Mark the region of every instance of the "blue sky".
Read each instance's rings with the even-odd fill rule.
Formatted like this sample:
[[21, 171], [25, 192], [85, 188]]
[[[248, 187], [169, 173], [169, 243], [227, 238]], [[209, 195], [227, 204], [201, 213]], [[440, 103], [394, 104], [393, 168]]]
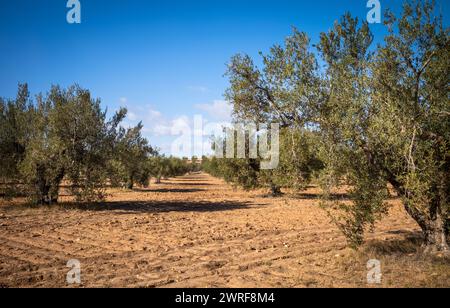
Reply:
[[[70, 25], [66, 20], [66, 0], [0, 0], [0, 97], [15, 97], [18, 82], [27, 82], [33, 94], [47, 91], [53, 83], [66, 86], [76, 83], [91, 90], [94, 96], [101, 98], [103, 105], [112, 111], [123, 105], [131, 111], [126, 123], [133, 124], [142, 119], [146, 128], [145, 135], [166, 153], [170, 152], [170, 127], [191, 122], [194, 114], [201, 114], [209, 121], [224, 120], [229, 110], [222, 98], [227, 85], [227, 80], [223, 76], [228, 61], [232, 55], [241, 52], [257, 57], [259, 51], [266, 51], [275, 43], [280, 43], [291, 31], [292, 25], [308, 33], [314, 41], [319, 37], [320, 32], [327, 31], [339, 17], [347, 11], [364, 19], [369, 9], [365, 8], [368, 0], [334, 0], [298, 1], [284, 0], [273, 1], [263, 0], [191, 0], [81, 0], [82, 23]], [[401, 0], [381, 0], [383, 9], [389, 7], [398, 12]], [[450, 3], [445, 0], [437, 0], [446, 19]], [[377, 39], [382, 39], [383, 25], [371, 25]]]

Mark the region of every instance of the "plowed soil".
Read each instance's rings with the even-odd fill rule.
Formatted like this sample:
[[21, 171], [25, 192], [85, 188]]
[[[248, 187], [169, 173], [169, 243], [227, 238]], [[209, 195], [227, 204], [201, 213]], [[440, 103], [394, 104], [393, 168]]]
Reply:
[[[63, 204], [44, 208], [32, 208], [16, 203], [1, 203], [0, 208], [0, 287], [311, 287], [428, 287], [439, 286], [450, 287], [450, 264], [445, 257], [423, 258], [416, 252], [420, 242], [419, 230], [415, 222], [409, 219], [398, 200], [391, 200], [390, 214], [379, 223], [373, 233], [367, 234], [368, 241], [360, 251], [356, 252], [347, 247], [345, 239], [319, 205], [317, 188], [312, 187], [304, 193], [276, 198], [265, 198], [261, 191], [249, 192], [241, 191], [205, 174], [194, 174], [188, 176], [172, 179], [146, 189], [130, 191], [114, 190], [105, 203], [88, 206]], [[381, 285], [367, 284], [367, 262], [371, 259], [381, 260], [383, 277]], [[66, 280], [67, 262], [75, 258], [81, 262], [81, 285], [69, 285]], [[70, 197], [65, 197], [62, 201], [70, 201]]]

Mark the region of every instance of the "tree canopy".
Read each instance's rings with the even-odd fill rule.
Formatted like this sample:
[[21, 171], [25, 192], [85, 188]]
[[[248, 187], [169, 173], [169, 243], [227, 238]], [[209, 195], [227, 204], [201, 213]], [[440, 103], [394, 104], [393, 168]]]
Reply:
[[[320, 173], [319, 177], [324, 189], [324, 201], [331, 201], [325, 197], [344, 183], [351, 187], [349, 194], [353, 201], [352, 205], [340, 204], [341, 214], [330, 210], [331, 217], [340, 227], [352, 245], [357, 246], [363, 242], [363, 236], [388, 210], [387, 197], [393, 193], [401, 198], [407, 212], [423, 230], [427, 251], [448, 251], [448, 232], [450, 208], [450, 152], [449, 87], [450, 55], [449, 28], [444, 27], [442, 17], [436, 15], [433, 1], [418, 1], [413, 4], [405, 3], [401, 17], [396, 17], [390, 12], [386, 12], [385, 23], [389, 32], [383, 43], [373, 47], [373, 35], [367, 22], [361, 22], [347, 13], [326, 33], [322, 33], [318, 44], [312, 47], [308, 35], [295, 29], [282, 45], [275, 45], [266, 56], [262, 54], [263, 67], [259, 69], [248, 55], [238, 54], [231, 59], [227, 72], [230, 82], [226, 97], [234, 107], [235, 122], [280, 123], [282, 127], [280, 168], [264, 173], [248, 159], [235, 162], [228, 160], [212, 160], [207, 167], [217, 169], [228, 181], [242, 183], [245, 188], [247, 182], [259, 184], [262, 177], [279, 186], [292, 186], [296, 183], [307, 183], [311, 174]], [[317, 65], [319, 57], [325, 67]]]

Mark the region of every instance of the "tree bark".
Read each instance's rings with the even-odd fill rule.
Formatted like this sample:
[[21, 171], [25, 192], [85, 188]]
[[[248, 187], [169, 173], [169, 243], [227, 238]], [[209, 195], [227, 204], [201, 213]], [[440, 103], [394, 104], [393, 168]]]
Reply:
[[[449, 229], [450, 225], [449, 223], [450, 219], [442, 214], [442, 200], [447, 200], [446, 196], [441, 196], [437, 193], [435, 193], [435, 198], [429, 208], [430, 212], [427, 214], [415, 208], [405, 204], [405, 210], [418, 224], [422, 230], [424, 237], [424, 242], [423, 246], [425, 255], [426, 254], [441, 252], [449, 253], [450, 249], [448, 243]], [[407, 194], [405, 189], [398, 181], [391, 177], [390, 182], [396, 190], [400, 196], [406, 196]]]
[[38, 182], [38, 198], [37, 203], [40, 205], [46, 205], [57, 204], [58, 202], [58, 195], [59, 189], [54, 187], [51, 187], [53, 186], [46, 183], [41, 178]]
[[421, 228], [424, 236], [424, 245], [423, 243], [424, 253], [427, 254], [441, 252], [448, 252], [450, 251], [448, 243], [448, 220], [442, 216], [440, 207], [433, 210], [431, 214], [431, 218], [428, 218], [427, 215], [422, 214], [418, 211], [412, 209], [406, 205], [405, 208], [408, 213], [418, 224]]
[[282, 192], [280, 187], [274, 184], [271, 184], [271, 196], [273, 197], [277, 197], [282, 195]]
[[423, 230], [424, 235], [425, 239], [424, 245], [425, 253], [449, 252], [450, 251], [448, 243], [448, 232], [447, 219], [442, 216], [440, 212], [437, 212], [435, 216], [427, 222], [427, 226], [425, 230]]
[[134, 177], [132, 176], [131, 175], [128, 179], [127, 184], [126, 182], [126, 186], [128, 190], [132, 190], [134, 187]]
[[58, 171], [56, 176], [50, 180], [47, 179], [46, 174], [47, 171], [46, 166], [41, 165], [37, 167], [37, 171], [36, 188], [38, 194], [36, 202], [40, 205], [49, 205], [58, 203], [59, 191], [59, 186], [64, 177], [65, 171], [62, 169]]
[[450, 219], [447, 219], [446, 222], [446, 235], [448, 240], [449, 240], [450, 234]]

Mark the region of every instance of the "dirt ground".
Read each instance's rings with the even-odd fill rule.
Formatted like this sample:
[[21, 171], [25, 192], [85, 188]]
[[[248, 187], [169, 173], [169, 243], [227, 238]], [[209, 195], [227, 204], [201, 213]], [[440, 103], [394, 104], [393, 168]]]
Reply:
[[[272, 199], [263, 197], [261, 192], [246, 192], [232, 188], [221, 181], [204, 174], [195, 174], [166, 181], [147, 189], [128, 191], [115, 190], [105, 203], [92, 206], [77, 206], [63, 205], [41, 208], [32, 208], [3, 202], [0, 206], [0, 287], [246, 287], [450, 287], [450, 263], [448, 259], [437, 257], [424, 259], [417, 251], [420, 239], [417, 226], [405, 213], [398, 200], [392, 200], [391, 214], [378, 224], [374, 233], [367, 235], [368, 242], [358, 253], [346, 247], [345, 239], [320, 207], [317, 199], [318, 189], [312, 188], [302, 194]], [[381, 285], [368, 285], [367, 280], [367, 261], [376, 258], [381, 262], [382, 281]], [[66, 281], [67, 261], [77, 259], [81, 264], [81, 285], [69, 286]]]

